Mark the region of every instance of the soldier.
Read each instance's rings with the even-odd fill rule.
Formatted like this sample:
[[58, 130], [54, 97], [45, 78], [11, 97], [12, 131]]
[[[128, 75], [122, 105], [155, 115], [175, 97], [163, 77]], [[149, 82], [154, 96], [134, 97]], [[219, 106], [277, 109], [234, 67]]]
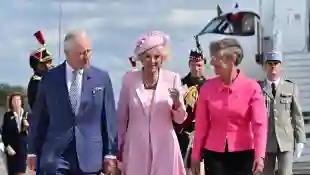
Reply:
[[[31, 111], [33, 109], [33, 105], [34, 105], [40, 80], [41, 80], [42, 76], [45, 71], [54, 67], [52, 63], [52, 58], [44, 46], [45, 42], [42, 33], [39, 31], [34, 34], [34, 35], [39, 42], [42, 46], [42, 47], [32, 53], [31, 54], [29, 58], [30, 63], [30, 67], [32, 68], [34, 73], [30, 79], [27, 91], [28, 103]], [[36, 173], [37, 175], [41, 175], [45, 174], [38, 169], [37, 168]], [[39, 157], [37, 160], [37, 167], [39, 167]]]
[[187, 109], [188, 117], [181, 125], [175, 124], [175, 128], [177, 135], [181, 151], [185, 164], [185, 168], [190, 168], [190, 164], [191, 140], [193, 136], [194, 126], [194, 108], [196, 100], [197, 100], [199, 87], [202, 86], [206, 79], [204, 75], [204, 70], [206, 61], [202, 53], [194, 49], [190, 51], [189, 61], [189, 65], [190, 71], [182, 80], [183, 85], [187, 86], [188, 90], [186, 94], [184, 99]]
[[267, 76], [267, 78], [263, 81], [259, 81], [263, 91], [268, 112], [269, 121], [267, 147], [267, 157], [265, 161], [266, 165], [263, 174], [272, 175], [275, 173], [275, 169], [276, 159], [278, 162], [278, 175], [292, 175], [292, 168], [294, 153], [298, 159], [301, 155], [306, 139], [304, 127], [304, 122], [299, 102], [297, 85], [291, 81], [280, 77], [280, 73], [282, 60], [282, 52], [271, 52], [267, 54], [264, 66]]
[[[35, 101], [38, 87], [38, 85], [42, 77], [43, 72], [53, 67], [52, 62], [52, 58], [50, 54], [48, 52], [45, 47], [41, 47], [30, 55], [29, 60], [30, 58], [30, 66], [33, 70], [34, 73], [30, 79], [27, 91], [28, 101], [30, 109], [32, 109]], [[42, 33], [39, 31], [34, 34], [39, 42], [44, 46], [45, 44], [44, 39]]]

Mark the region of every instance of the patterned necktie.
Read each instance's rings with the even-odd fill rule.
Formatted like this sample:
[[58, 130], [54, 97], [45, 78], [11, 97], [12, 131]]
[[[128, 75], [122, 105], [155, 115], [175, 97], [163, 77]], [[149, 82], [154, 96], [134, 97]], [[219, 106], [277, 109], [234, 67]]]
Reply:
[[80, 74], [81, 70], [74, 70], [72, 73], [72, 75], [71, 84], [69, 92], [70, 100], [72, 109], [76, 115], [77, 112], [78, 102], [78, 92], [79, 94], [78, 90], [79, 86], [78, 75]]

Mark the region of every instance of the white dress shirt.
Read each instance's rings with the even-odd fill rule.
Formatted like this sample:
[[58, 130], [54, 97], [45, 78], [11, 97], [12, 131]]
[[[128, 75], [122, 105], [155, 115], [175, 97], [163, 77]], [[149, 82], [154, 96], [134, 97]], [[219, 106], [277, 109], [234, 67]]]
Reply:
[[280, 78], [276, 79], [278, 80], [272, 81], [267, 79], [267, 83], [269, 87], [272, 87], [271, 84], [274, 83], [276, 88], [277, 88], [280, 82]]
[[22, 127], [21, 129], [22, 123], [22, 119], [24, 111], [22, 108], [19, 114], [17, 112], [13, 112], [17, 125], [19, 133], [20, 132], [21, 132]]

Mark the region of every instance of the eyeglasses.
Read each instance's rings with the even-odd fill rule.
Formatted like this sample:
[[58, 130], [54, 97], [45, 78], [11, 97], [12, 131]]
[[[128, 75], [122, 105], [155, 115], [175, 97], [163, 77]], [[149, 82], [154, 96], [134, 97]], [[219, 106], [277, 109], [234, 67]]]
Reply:
[[84, 56], [88, 56], [92, 51], [92, 49], [87, 49], [85, 50], [80, 52], [76, 52], [77, 55]]

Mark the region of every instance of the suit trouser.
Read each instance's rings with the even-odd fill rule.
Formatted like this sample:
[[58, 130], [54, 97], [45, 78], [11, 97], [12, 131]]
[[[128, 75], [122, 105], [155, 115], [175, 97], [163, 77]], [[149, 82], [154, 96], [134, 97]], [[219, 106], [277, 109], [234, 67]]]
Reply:
[[275, 168], [276, 162], [277, 159], [278, 168], [278, 172], [277, 175], [292, 175], [293, 161], [293, 152], [292, 152], [287, 151], [287, 152], [269, 153], [267, 153], [267, 156], [264, 170], [263, 174], [266, 175], [274, 175], [276, 167]]
[[228, 152], [227, 148], [225, 152], [216, 152], [208, 150], [204, 150], [204, 160], [205, 172], [207, 169], [207, 175], [252, 175], [252, 169], [254, 158], [254, 150], [249, 150], [234, 152], [230, 152]]
[[36, 175], [46, 175], [43, 173], [45, 172], [40, 169], [40, 160], [39, 156], [37, 156], [36, 169]]

